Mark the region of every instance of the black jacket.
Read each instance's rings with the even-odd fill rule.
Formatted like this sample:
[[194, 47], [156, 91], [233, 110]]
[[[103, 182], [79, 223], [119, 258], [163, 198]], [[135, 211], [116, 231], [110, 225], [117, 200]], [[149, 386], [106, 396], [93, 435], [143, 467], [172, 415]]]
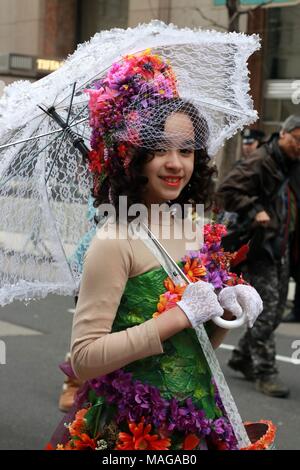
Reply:
[[[288, 240], [288, 229], [287, 224], [288, 218], [287, 195], [289, 184], [300, 196], [300, 189], [295, 180], [295, 174], [300, 179], [300, 163], [288, 159], [281, 151], [278, 144], [278, 134], [274, 134], [270, 140], [259, 148], [249, 157], [237, 163], [220, 186], [217, 195], [225, 210], [238, 213], [238, 223], [248, 223], [253, 233], [258, 230], [263, 232], [260, 241], [260, 245], [256, 251], [256, 256], [273, 260], [278, 260], [283, 256]], [[254, 223], [255, 215], [262, 210], [266, 211], [270, 217], [270, 223], [264, 227], [259, 227]]]

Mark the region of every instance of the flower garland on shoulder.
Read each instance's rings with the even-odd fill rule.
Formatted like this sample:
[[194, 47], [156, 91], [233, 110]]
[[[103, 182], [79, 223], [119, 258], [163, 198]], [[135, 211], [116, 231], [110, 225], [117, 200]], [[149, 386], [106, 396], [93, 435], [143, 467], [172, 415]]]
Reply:
[[[184, 272], [191, 282], [196, 282], [200, 280], [211, 283], [216, 290], [226, 286], [233, 286], [239, 284], [247, 284], [241, 274], [240, 276], [230, 271], [231, 267], [235, 266], [245, 258], [247, 253], [247, 247], [243, 246], [240, 250], [234, 253], [225, 252], [221, 245], [222, 237], [227, 234], [227, 229], [223, 224], [205, 224], [204, 229], [204, 243], [202, 247], [199, 251], [192, 251], [182, 259]], [[164, 280], [165, 293], [161, 294], [157, 306], [157, 310], [152, 317], [157, 317], [165, 311], [170, 309], [176, 306], [176, 304], [181, 298], [186, 286], [175, 285], [169, 277]]]

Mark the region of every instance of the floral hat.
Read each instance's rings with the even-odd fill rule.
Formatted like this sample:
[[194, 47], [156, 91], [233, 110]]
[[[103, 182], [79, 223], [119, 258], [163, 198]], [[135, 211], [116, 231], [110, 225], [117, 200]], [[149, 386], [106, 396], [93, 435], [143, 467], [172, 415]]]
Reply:
[[[92, 129], [91, 140], [91, 151], [89, 155], [89, 169], [96, 174], [105, 174], [109, 171], [111, 159], [116, 158], [121, 159], [125, 170], [130, 162], [130, 148], [133, 144], [137, 146], [141, 145], [151, 147], [149, 137], [151, 134], [151, 141], [155, 137], [149, 121], [153, 121], [153, 111], [159, 107], [166, 106], [170, 99], [178, 97], [175, 75], [170, 64], [159, 55], [152, 53], [150, 48], [140, 53], [123, 57], [121, 61], [115, 62], [108, 71], [106, 77], [96, 82], [93, 89], [85, 90], [89, 95], [90, 125]], [[148, 139], [145, 134], [147, 129]]]

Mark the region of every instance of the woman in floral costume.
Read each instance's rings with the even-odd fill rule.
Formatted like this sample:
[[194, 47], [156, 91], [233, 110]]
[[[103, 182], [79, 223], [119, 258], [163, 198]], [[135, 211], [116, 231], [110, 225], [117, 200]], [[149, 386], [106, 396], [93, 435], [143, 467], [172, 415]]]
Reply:
[[[211, 321], [215, 316], [237, 317], [245, 313], [250, 327], [262, 310], [261, 301], [256, 291], [229, 271], [235, 256], [223, 252], [220, 241], [225, 227], [218, 225], [205, 225], [203, 248], [193, 252], [186, 252], [186, 238], [175, 239], [174, 227], [183, 223], [186, 213], [180, 218], [159, 216], [158, 221], [147, 220], [161, 242], [193, 283], [185, 287], [175, 286], [142, 240], [131, 237], [107, 236], [109, 221], [99, 229], [86, 253], [80, 291], [74, 319], [71, 345], [72, 367], [68, 372], [85, 381], [70, 415], [64, 418], [65, 428], [59, 428], [51, 440], [52, 448], [74, 450], [86, 449], [103, 450], [237, 449], [237, 441], [218, 394], [208, 365], [193, 328], [204, 324], [214, 349], [219, 346], [226, 332]], [[163, 211], [170, 216], [169, 204], [176, 203], [181, 209], [186, 204], [209, 204], [213, 172], [205, 148], [209, 129], [205, 120], [194, 106], [179, 97], [175, 75], [169, 63], [149, 50], [139, 54], [127, 56], [112, 66], [104, 79], [100, 80], [89, 91], [90, 122], [92, 133], [89, 166], [94, 176], [94, 196], [97, 206], [110, 203], [116, 212], [117, 222], [115, 226], [120, 229], [119, 196], [127, 196], [127, 204], [143, 203], [149, 210], [155, 204], [164, 204]], [[170, 238], [163, 238], [162, 230], [169, 228]]]

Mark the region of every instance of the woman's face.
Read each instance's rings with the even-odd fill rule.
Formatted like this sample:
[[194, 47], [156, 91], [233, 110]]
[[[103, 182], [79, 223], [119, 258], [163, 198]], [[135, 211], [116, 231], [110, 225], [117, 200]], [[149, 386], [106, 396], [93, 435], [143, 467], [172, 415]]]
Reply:
[[[154, 158], [144, 165], [143, 173], [148, 179], [144, 194], [145, 202], [147, 205], [156, 203], [159, 204], [168, 201], [177, 199], [183, 189], [188, 183], [192, 175], [194, 167], [194, 130], [193, 125], [189, 117], [182, 113], [173, 113], [166, 119], [164, 132], [167, 138], [167, 144], [163, 142], [157, 142], [157, 147], [154, 151]], [[180, 131], [180, 137], [176, 137], [176, 142], [172, 143], [172, 137], [168, 140], [168, 136], [179, 135]]]

